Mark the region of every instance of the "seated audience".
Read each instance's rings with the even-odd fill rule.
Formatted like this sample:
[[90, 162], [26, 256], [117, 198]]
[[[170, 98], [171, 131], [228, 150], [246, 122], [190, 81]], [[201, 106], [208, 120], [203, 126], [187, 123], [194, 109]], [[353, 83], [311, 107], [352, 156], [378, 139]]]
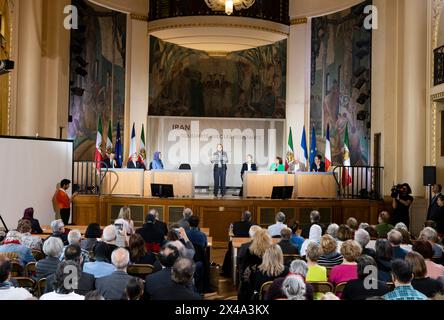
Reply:
[[60, 218], [59, 220], [55, 220], [51, 222], [51, 227], [52, 233], [51, 237], [56, 237], [61, 239], [64, 245], [68, 245], [69, 244], [68, 241], [67, 236], [65, 233], [65, 226], [62, 220]]
[[306, 285], [306, 300], [314, 300], [314, 290], [311, 284], [307, 283], [306, 278], [308, 271], [308, 267], [307, 263], [303, 260], [298, 259], [291, 262], [290, 267], [290, 271], [288, 275], [288, 276], [293, 275], [299, 276], [302, 278]]
[[207, 238], [206, 234], [201, 231], [200, 232], [199, 226], [200, 218], [196, 216], [191, 216], [188, 220], [190, 228], [186, 232], [189, 239], [193, 244], [195, 246], [197, 245], [202, 248], [206, 248], [208, 245]]
[[337, 252], [337, 242], [331, 235], [327, 234], [322, 236], [320, 241], [321, 249], [321, 255], [318, 260], [318, 264], [325, 267], [333, 267], [339, 265], [343, 263], [343, 256]]
[[11, 274], [12, 266], [10, 260], [6, 257], [0, 254], [0, 301], [9, 300], [26, 300], [32, 298], [32, 294], [24, 288], [18, 288], [14, 287], [12, 283], [10, 282], [11, 278]]
[[127, 267], [129, 263], [129, 251], [123, 248], [119, 248], [112, 252], [111, 260], [116, 269], [111, 275], [96, 279], [95, 285], [97, 289], [106, 300], [121, 300], [124, 295], [128, 282], [132, 277], [127, 274]]
[[361, 245], [363, 255], [368, 255], [374, 258], [376, 254], [374, 249], [368, 248], [366, 247], [370, 241], [370, 236], [368, 232], [363, 229], [360, 229], [356, 231], [354, 236], [354, 240]]
[[353, 230], [348, 226], [344, 224], [343, 224], [339, 226], [337, 233], [338, 245], [338, 250], [344, 241], [353, 240]]
[[413, 251], [407, 254], [405, 261], [411, 265], [413, 272], [413, 276], [412, 284], [413, 288], [417, 290], [425, 295], [430, 298], [431, 298], [438, 294], [444, 294], [444, 289], [443, 285], [440, 281], [427, 277], [427, 270], [426, 266], [425, 261], [422, 255], [417, 252]]
[[366, 227], [364, 230], [368, 232], [370, 236], [371, 241], [374, 240], [378, 239], [378, 233], [374, 226], [368, 226], [370, 227]]
[[141, 300], [144, 294], [144, 283], [142, 279], [138, 278], [131, 278], [128, 282], [126, 289], [125, 287], [125, 292], [126, 300], [134, 301]]
[[110, 275], [117, 270], [115, 268], [110, 262], [110, 260], [108, 260], [109, 248], [107, 244], [103, 242], [98, 242], [94, 248], [94, 262], [88, 262], [84, 264], [83, 269], [84, 273], [92, 274], [96, 279], [105, 277]]
[[275, 219], [276, 221], [276, 223], [268, 227], [268, 231], [269, 235], [273, 238], [276, 237], [280, 237], [282, 228], [283, 229], [288, 227], [286, 226], [288, 225], [284, 224], [286, 217], [284, 213], [280, 212], [278, 212]]
[[[40, 300], [85, 300], [85, 297], [76, 293], [74, 289], [78, 283], [73, 284], [71, 287], [66, 285], [66, 283], [72, 283], [72, 281], [79, 281], [77, 278], [72, 276], [72, 269], [73, 270], [77, 270], [77, 273], [80, 274], [80, 269], [79, 264], [73, 261], [64, 261], [59, 264], [55, 274], [53, 280], [52, 284], [54, 291], [43, 294], [40, 298]], [[67, 272], [69, 269], [71, 272]]]
[[36, 263], [36, 277], [38, 281], [43, 278], [47, 278], [50, 275], [55, 273], [57, 269], [60, 262], [59, 258], [64, 250], [64, 246], [62, 240], [57, 237], [50, 237], [44, 242], [43, 247], [43, 252], [46, 256], [44, 259], [40, 260]]
[[185, 208], [183, 211], [183, 218], [177, 222], [178, 225], [186, 230], [190, 229], [189, 228], [189, 225], [188, 220], [192, 215], [193, 217], [193, 211], [189, 208]]
[[356, 260], [361, 254], [362, 250], [360, 245], [356, 241], [352, 240], [349, 240], [344, 242], [341, 248], [341, 253], [344, 259], [343, 263], [332, 268], [329, 278], [329, 282], [336, 286], [337, 284], [358, 278], [357, 269], [357, 265]]
[[322, 234], [322, 229], [319, 225], [315, 224], [313, 224], [310, 229], [309, 238], [306, 240], [304, 242], [301, 247], [300, 254], [301, 257], [304, 257], [306, 254], [306, 249], [310, 243], [314, 242], [315, 243], [320, 243], [320, 241]]
[[106, 257], [107, 261], [111, 262], [111, 258], [113, 251], [119, 248], [116, 244], [117, 235], [117, 231], [115, 226], [114, 225], [110, 225], [106, 227], [105, 227], [102, 234], [102, 242], [106, 244], [107, 246], [107, 255]]
[[18, 223], [17, 231], [21, 233], [21, 244], [31, 249], [32, 250], [42, 251], [42, 240], [41, 238], [37, 236], [33, 236], [31, 233], [31, 224], [30, 220], [25, 219], [21, 219]]
[[292, 233], [291, 229], [287, 228], [285, 228], [281, 230], [281, 239], [278, 244], [280, 247], [284, 255], [289, 254], [298, 254], [298, 252], [297, 247], [290, 242], [290, 240]]
[[[75, 263], [77, 267], [78, 271], [77, 276], [78, 274], [77, 285], [74, 289], [75, 294], [76, 293], [83, 296], [89, 292], [94, 290], [95, 282], [94, 276], [85, 272], [82, 272], [82, 262], [81, 247], [77, 244], [67, 246], [64, 252], [65, 260]], [[47, 277], [45, 292], [46, 293], [52, 292], [55, 288], [54, 284], [56, 275], [53, 274]]]
[[265, 301], [284, 300], [286, 299], [286, 296], [283, 291], [283, 284], [286, 278], [287, 277], [282, 277], [274, 280], [271, 286], [270, 286], [265, 294], [264, 299]]
[[321, 226], [320, 223], [321, 216], [319, 212], [320, 211], [314, 210], [310, 212], [310, 224], [308, 225], [304, 225], [302, 228], [301, 237], [303, 237], [305, 239], [309, 238], [309, 235], [311, 228], [312, 225], [317, 225]]
[[305, 239], [302, 237], [298, 235], [299, 225], [299, 224], [300, 223], [296, 222], [289, 228], [293, 231], [292, 232], [290, 240], [291, 243], [296, 246], [298, 253], [299, 254], [300, 254], [300, 250]]
[[164, 236], [167, 236], [169, 229], [168, 231], [168, 226], [165, 222], [161, 221], [159, 217], [159, 213], [157, 210], [153, 209], [153, 210], [155, 214], [155, 220], [154, 224], [156, 228], [157, 228], [163, 232]]
[[155, 219], [156, 221], [155, 214], [154, 215], [151, 211], [147, 216], [145, 220], [145, 224], [141, 228], [136, 231], [136, 233], [140, 234], [145, 242], [147, 247], [147, 250], [155, 253], [159, 252], [161, 247], [165, 241], [165, 237], [163, 232], [159, 228], [155, 226]]
[[35, 262], [35, 259], [30, 248], [26, 246], [21, 244], [21, 234], [17, 231], [9, 231], [6, 236], [5, 240], [3, 241], [3, 245], [0, 245], [0, 253], [13, 253], [17, 254], [17, 260], [22, 266], [26, 266], [30, 262]]
[[417, 252], [422, 255], [425, 260], [427, 271], [427, 277], [430, 277], [432, 279], [439, 279], [440, 277], [444, 277], [444, 266], [438, 264], [432, 261], [433, 253], [433, 249], [431, 244], [427, 241], [416, 241], [412, 247], [412, 250]]
[[347, 219], [346, 224], [352, 231], [354, 231], [358, 230], [358, 221], [353, 217], [349, 217], [351, 218]]
[[402, 240], [402, 234], [398, 231], [394, 229], [387, 234], [387, 236], [388, 240], [392, 247], [393, 253], [393, 259], [397, 259], [404, 260], [407, 253], [406, 249], [401, 248]]
[[193, 260], [196, 253], [194, 246], [191, 241], [190, 241], [184, 228], [175, 228], [178, 226], [176, 225], [172, 225], [172, 230], [168, 232], [167, 239], [167, 241], [172, 242], [178, 242], [181, 244], [180, 247], [181, 254], [182, 256]]
[[377, 264], [378, 272], [378, 280], [386, 282], [391, 282], [391, 263], [393, 256], [393, 251], [391, 246], [387, 239], [378, 239], [375, 244], [375, 259]]
[[131, 219], [131, 212], [130, 208], [125, 206], [121, 208], [117, 219], [114, 221], [114, 225], [118, 224], [122, 224], [123, 225], [123, 229], [126, 233], [129, 237], [130, 236], [135, 233], [134, 224], [134, 223]]
[[282, 289], [288, 301], [289, 300], [306, 300], [306, 286], [304, 282], [301, 277], [295, 276], [288, 276], [283, 283]]
[[89, 252], [90, 252], [94, 251], [94, 247], [98, 242], [98, 238], [99, 240], [102, 236], [102, 231], [99, 224], [95, 223], [90, 223], [92, 224], [89, 224], [86, 230], [84, 235], [85, 239], [81, 240], [81, 248]]
[[308, 271], [306, 277], [306, 281], [311, 282], [327, 282], [327, 270], [325, 267], [318, 265], [318, 261], [321, 255], [321, 246], [316, 243], [310, 243], [307, 248], [306, 254], [306, 258], [308, 267]]
[[388, 212], [384, 211], [382, 211], [379, 215], [378, 219], [378, 223], [379, 223], [375, 228], [378, 234], [378, 238], [386, 238], [389, 231], [391, 231], [395, 227], [389, 223], [390, 221], [390, 216]]
[[24, 212], [23, 219], [29, 220], [31, 223], [31, 233], [34, 234], [43, 234], [43, 231], [40, 225], [39, 220], [34, 218], [34, 209], [32, 208], [26, 208]]
[[332, 224], [331, 224], [327, 227], [326, 234], [331, 236], [333, 239], [337, 240], [339, 225], [335, 223], [334, 223]]
[[130, 236], [129, 243], [130, 260], [132, 264], [147, 264], [152, 265], [155, 263], [156, 259], [155, 255], [151, 252], [147, 252], [145, 245], [145, 242], [142, 237], [138, 234], [134, 234]]
[[418, 240], [427, 241], [432, 245], [433, 251], [433, 259], [438, 259], [442, 258], [443, 254], [443, 247], [437, 243], [438, 241], [438, 233], [433, 229], [429, 227], [425, 227], [421, 232]]
[[411, 283], [413, 276], [413, 269], [411, 265], [407, 262], [399, 259], [392, 262], [392, 281], [395, 285], [395, 290], [384, 295], [383, 298], [386, 300], [427, 300], [426, 296], [412, 287]]
[[369, 227], [371, 226], [367, 223], [362, 222], [361, 224], [360, 222], [358, 229], [362, 229], [364, 230]]
[[[252, 241], [242, 244], [238, 251], [237, 260], [238, 267], [241, 273], [246, 267], [243, 266], [244, 263], [247, 262], [246, 258], [249, 253], [249, 249], [252, 243]], [[255, 236], [256, 232], [257, 232], [263, 229], [260, 226], [254, 225], [250, 228], [249, 233], [249, 238], [254, 240]]]
[[192, 260], [185, 258], [178, 258], [175, 263], [174, 263], [169, 281], [166, 281], [154, 291], [150, 293], [152, 300], [180, 301], [193, 300], [195, 301], [202, 300], [202, 297], [192, 289], [193, 277], [195, 270], [195, 265]]
[[[386, 283], [378, 280], [376, 272], [377, 268], [376, 262], [371, 256], [367, 255], [362, 255], [357, 258], [357, 265], [358, 279], [348, 281], [345, 287], [341, 297], [344, 300], [365, 300], [370, 297], [378, 296], [382, 296], [390, 291]], [[370, 268], [368, 267], [374, 267], [374, 269], [367, 270]], [[370, 288], [368, 287], [370, 284]]]
[[[81, 239], [82, 238], [81, 234], [79, 230], [71, 230], [68, 235], [68, 241], [69, 245], [75, 245], [80, 247]], [[81, 266], [82, 268], [83, 263], [88, 262], [89, 262], [89, 253], [86, 249], [81, 249], [82, 262]], [[69, 246], [65, 246], [65, 247], [60, 257], [61, 262], [65, 259], [64, 255], [65, 249]]]

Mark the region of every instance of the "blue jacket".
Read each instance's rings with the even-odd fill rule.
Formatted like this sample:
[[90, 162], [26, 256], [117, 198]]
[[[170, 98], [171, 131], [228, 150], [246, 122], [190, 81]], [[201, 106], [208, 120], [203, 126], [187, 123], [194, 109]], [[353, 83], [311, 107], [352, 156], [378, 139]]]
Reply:
[[35, 259], [30, 248], [20, 244], [8, 244], [0, 246], [0, 253], [17, 253], [18, 255], [18, 259], [21, 265], [24, 266], [30, 262], [35, 262]]

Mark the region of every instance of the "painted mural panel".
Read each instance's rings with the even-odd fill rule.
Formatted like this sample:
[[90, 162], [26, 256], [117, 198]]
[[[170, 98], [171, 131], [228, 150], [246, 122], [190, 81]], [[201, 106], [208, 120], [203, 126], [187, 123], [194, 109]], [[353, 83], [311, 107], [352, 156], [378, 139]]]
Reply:
[[371, 93], [371, 64], [372, 32], [364, 27], [364, 7], [372, 2], [368, 1], [359, 5], [337, 13], [313, 19], [312, 28], [312, 58], [311, 91], [311, 124], [316, 129], [318, 152], [322, 155], [325, 149], [325, 139], [328, 124], [331, 129], [332, 159], [334, 165], [341, 165], [343, 161], [343, 150], [345, 130], [348, 125], [350, 141], [351, 165], [369, 165]]
[[109, 120], [112, 120], [113, 134], [115, 140], [117, 124], [119, 120], [122, 128], [124, 124], [125, 81], [126, 29], [127, 15], [77, 0], [73, 2], [79, 9], [79, 29], [71, 32], [71, 83], [69, 138], [75, 140], [75, 160], [92, 160], [94, 156], [98, 119], [102, 117], [104, 136], [108, 131]]
[[257, 118], [269, 118], [284, 119], [286, 103], [286, 66], [287, 44], [286, 40], [268, 46], [264, 46], [253, 49], [231, 53], [226, 56], [210, 56], [207, 52], [189, 49], [151, 37], [150, 42], [150, 78], [149, 115], [154, 116], [214, 117]]

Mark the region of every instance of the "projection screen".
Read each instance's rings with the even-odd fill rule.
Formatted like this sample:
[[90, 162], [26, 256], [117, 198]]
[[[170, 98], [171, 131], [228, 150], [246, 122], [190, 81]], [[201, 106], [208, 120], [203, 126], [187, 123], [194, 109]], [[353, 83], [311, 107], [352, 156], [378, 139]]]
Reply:
[[[24, 209], [34, 207], [34, 217], [39, 220], [41, 225], [48, 225], [55, 217], [52, 199], [58, 184], [63, 179], [68, 179], [72, 181], [73, 163], [73, 141], [66, 141], [10, 137], [0, 137], [0, 213], [9, 229], [17, 229], [17, 222], [23, 215]], [[71, 193], [71, 189], [67, 191]]]

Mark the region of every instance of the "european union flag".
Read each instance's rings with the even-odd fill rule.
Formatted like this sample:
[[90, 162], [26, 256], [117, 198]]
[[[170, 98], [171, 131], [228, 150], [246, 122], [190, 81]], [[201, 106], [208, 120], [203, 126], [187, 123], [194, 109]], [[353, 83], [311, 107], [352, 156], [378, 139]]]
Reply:
[[120, 168], [122, 167], [123, 163], [123, 150], [121, 138], [120, 122], [118, 122], [117, 127], [117, 132], [116, 145], [115, 149], [117, 166]]
[[311, 140], [310, 157], [310, 171], [313, 171], [314, 167], [313, 169], [314, 160], [317, 154], [317, 147], [316, 138], [316, 134], [314, 126], [312, 128]]

